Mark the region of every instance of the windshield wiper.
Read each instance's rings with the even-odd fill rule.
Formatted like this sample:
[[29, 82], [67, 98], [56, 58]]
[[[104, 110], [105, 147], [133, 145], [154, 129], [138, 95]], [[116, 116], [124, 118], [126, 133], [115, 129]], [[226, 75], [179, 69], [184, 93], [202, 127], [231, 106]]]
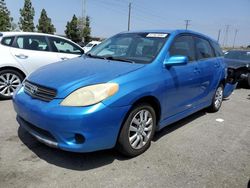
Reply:
[[90, 53], [88, 53], [86, 54], [84, 55], [91, 58], [103, 59], [107, 59], [105, 57], [101, 56], [91, 55]]
[[134, 64], [135, 62], [131, 60], [127, 59], [125, 59], [117, 57], [109, 56], [105, 56], [105, 59], [110, 60], [118, 61], [132, 63]]

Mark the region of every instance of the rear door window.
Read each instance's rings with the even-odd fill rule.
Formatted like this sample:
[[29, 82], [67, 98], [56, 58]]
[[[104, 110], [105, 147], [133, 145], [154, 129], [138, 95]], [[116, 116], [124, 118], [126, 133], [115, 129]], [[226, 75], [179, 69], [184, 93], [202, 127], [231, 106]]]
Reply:
[[16, 42], [16, 47], [22, 49], [32, 50], [41, 51], [49, 51], [49, 47], [45, 37], [43, 36], [18, 36]]
[[194, 61], [195, 59], [195, 55], [194, 44], [193, 37], [191, 36], [181, 36], [177, 37], [171, 46], [170, 51], [170, 56], [184, 56], [188, 57], [189, 61]]
[[49, 39], [51, 46], [53, 52], [66, 53], [71, 54], [75, 54], [79, 55], [83, 54], [83, 50], [76, 45], [66, 40], [59, 38], [54, 37], [50, 37]]
[[197, 55], [198, 60], [204, 59], [211, 58], [215, 56], [212, 48], [210, 44], [207, 40], [204, 39], [199, 37], [195, 37], [195, 43]]

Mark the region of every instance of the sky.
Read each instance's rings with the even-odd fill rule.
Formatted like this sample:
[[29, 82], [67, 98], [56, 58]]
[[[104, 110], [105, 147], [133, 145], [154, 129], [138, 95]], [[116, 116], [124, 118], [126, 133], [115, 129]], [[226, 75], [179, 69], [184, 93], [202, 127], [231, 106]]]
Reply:
[[[130, 1], [132, 3], [131, 16], [131, 30], [156, 29], [181, 29], [185, 28], [185, 20], [191, 20], [190, 23], [189, 29], [205, 34], [217, 40], [219, 31], [221, 29], [220, 43], [225, 46], [232, 46], [234, 41], [235, 31], [238, 30], [236, 37], [235, 44], [237, 46], [242, 46], [250, 45], [250, 0], [86, 0], [86, 14], [90, 16], [92, 32], [92, 36], [106, 38], [123, 31], [126, 31], [128, 26], [128, 5]], [[71, 20], [74, 14], [79, 18], [82, 14], [82, 0], [32, 0], [33, 7], [35, 8], [35, 17], [34, 22], [37, 24], [42, 8], [46, 9], [48, 15], [51, 19], [57, 30], [57, 34], [64, 34], [66, 23]], [[18, 23], [20, 15], [19, 9], [23, 7], [24, 0], [5, 0], [8, 8], [11, 12], [11, 16], [14, 18], [14, 22]], [[226, 36], [226, 25], [229, 25], [228, 34]]]

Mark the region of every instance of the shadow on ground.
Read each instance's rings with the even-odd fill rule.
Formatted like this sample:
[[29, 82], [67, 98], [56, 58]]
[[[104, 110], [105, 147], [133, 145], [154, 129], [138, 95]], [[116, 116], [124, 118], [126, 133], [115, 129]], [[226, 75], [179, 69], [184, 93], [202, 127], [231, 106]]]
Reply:
[[39, 142], [28, 133], [24, 128], [20, 127], [19, 127], [18, 131], [18, 135], [20, 139], [23, 143], [25, 145], [34, 153], [41, 159], [44, 160], [49, 163], [63, 168], [74, 170], [83, 171], [92, 169], [104, 166], [110, 164], [115, 160], [124, 160], [128, 159], [124, 157], [114, 150], [108, 150], [90, 153], [76, 153], [59, 150], [60, 149], [51, 148]]
[[164, 128], [155, 134], [154, 138], [153, 139], [154, 142], [158, 141], [158, 140], [164, 136], [167, 136], [165, 135], [169, 134], [174, 131], [182, 127], [183, 126], [184, 126], [196, 119], [201, 117], [204, 116], [207, 112], [206, 110], [202, 110], [185, 118], [175, 123], [169, 125]]
[[[123, 161], [128, 159], [119, 154], [115, 149], [111, 150], [100, 151], [91, 153], [76, 153], [68, 152], [57, 149], [51, 148], [39, 142], [34, 138], [23, 128], [19, 127], [18, 131], [18, 135], [20, 139], [23, 143], [25, 145], [34, 153], [41, 159], [51, 164], [64, 168], [74, 170], [83, 171], [101, 167], [110, 164], [115, 160]], [[179, 128], [200, 117], [206, 114], [206, 111], [202, 110], [176, 123], [170, 125], [155, 134], [153, 141], [156, 141]]]

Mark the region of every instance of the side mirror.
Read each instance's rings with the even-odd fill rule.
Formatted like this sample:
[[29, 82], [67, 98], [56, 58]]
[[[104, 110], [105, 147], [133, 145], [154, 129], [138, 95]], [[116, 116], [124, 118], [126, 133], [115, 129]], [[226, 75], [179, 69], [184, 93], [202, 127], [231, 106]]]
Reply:
[[183, 65], [187, 64], [188, 62], [188, 58], [185, 56], [173, 56], [169, 58], [164, 61], [164, 65], [167, 66]]

